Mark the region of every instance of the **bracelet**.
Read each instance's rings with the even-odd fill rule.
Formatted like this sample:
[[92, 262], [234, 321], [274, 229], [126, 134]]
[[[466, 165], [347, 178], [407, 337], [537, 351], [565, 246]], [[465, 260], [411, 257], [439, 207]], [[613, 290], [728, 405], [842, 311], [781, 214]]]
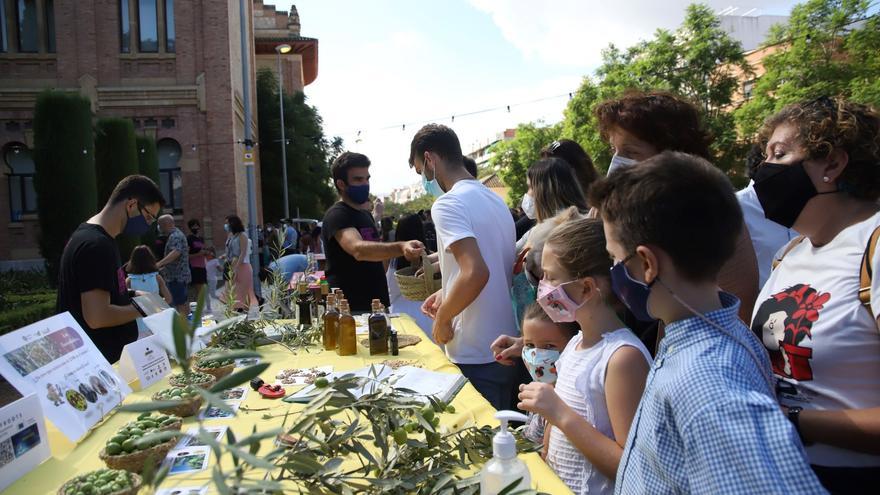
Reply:
[[800, 439], [804, 446], [808, 446], [814, 443], [806, 441], [803, 435], [799, 422], [799, 416], [803, 408], [799, 406], [789, 407], [788, 410], [787, 416], [789, 420], [793, 425]]

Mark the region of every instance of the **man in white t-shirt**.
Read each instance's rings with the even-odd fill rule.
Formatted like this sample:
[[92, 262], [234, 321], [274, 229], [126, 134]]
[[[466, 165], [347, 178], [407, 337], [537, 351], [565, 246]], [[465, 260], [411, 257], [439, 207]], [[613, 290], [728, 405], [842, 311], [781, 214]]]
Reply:
[[496, 363], [490, 346], [498, 336], [515, 330], [514, 314], [509, 293], [515, 256], [515, 227], [507, 206], [500, 198], [469, 174], [463, 164], [460, 143], [454, 132], [445, 126], [430, 123], [418, 131], [412, 141], [409, 162], [421, 176], [427, 192], [438, 197], [431, 210], [436, 232], [443, 288], [425, 301], [421, 309], [434, 320], [432, 331], [435, 342], [445, 344], [447, 356], [496, 409], [509, 409], [514, 404], [517, 369]]

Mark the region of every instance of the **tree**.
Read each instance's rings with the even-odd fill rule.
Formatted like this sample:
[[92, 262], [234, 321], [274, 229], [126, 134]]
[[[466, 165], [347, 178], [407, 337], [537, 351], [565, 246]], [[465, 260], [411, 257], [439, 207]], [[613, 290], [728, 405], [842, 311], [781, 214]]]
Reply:
[[[116, 185], [125, 177], [139, 173], [139, 162], [136, 144], [136, 138], [132, 121], [128, 119], [116, 118], [103, 118], [98, 120], [95, 126], [95, 172], [97, 188], [97, 204], [102, 207], [109, 198]], [[140, 237], [134, 238], [123, 234], [117, 238], [117, 243], [122, 259], [127, 259], [134, 247], [140, 243]]]
[[788, 25], [775, 27], [768, 36], [767, 45], [777, 50], [762, 60], [766, 72], [756, 81], [753, 90], [754, 97], [735, 112], [736, 122], [742, 135], [751, 136], [758, 131], [764, 119], [793, 102], [813, 99], [822, 96], [843, 96], [858, 102], [880, 106], [880, 17], [868, 15], [871, 4], [868, 0], [810, 0], [793, 8]]
[[56, 91], [47, 91], [38, 95], [33, 118], [35, 175], [34, 186], [37, 194], [40, 229], [39, 245], [41, 254], [45, 258], [49, 282], [53, 285], [57, 283], [60, 258], [69, 237], [78, 226], [97, 211], [94, 160], [94, 146], [90, 101], [83, 96]]
[[515, 137], [508, 141], [502, 141], [494, 145], [493, 154], [489, 165], [497, 168], [500, 178], [510, 188], [508, 192], [508, 203], [517, 206], [528, 189], [526, 174], [529, 167], [540, 158], [540, 150], [559, 137], [562, 126], [558, 124], [551, 126], [546, 126], [540, 122], [536, 123], [521, 124], [517, 127]]
[[390, 216], [399, 219], [407, 214], [416, 213], [422, 210], [429, 211], [431, 208], [436, 198], [428, 194], [424, 194], [404, 203], [400, 204], [389, 201], [384, 202], [384, 212], [385, 216]]
[[158, 184], [159, 182], [159, 164], [156, 141], [152, 138], [148, 136], [136, 136], [136, 145], [138, 156], [138, 170], [140, 174], [148, 177]]
[[[339, 136], [329, 140], [325, 137], [322, 126], [322, 120], [315, 107], [308, 104], [302, 91], [292, 95], [285, 94], [283, 98], [284, 106], [286, 150], [287, 156], [290, 211], [294, 213], [298, 209], [303, 217], [321, 218], [324, 212], [337, 198], [331, 185], [330, 174], [330, 160], [341, 152], [343, 144]], [[263, 207], [264, 217], [267, 221], [280, 218], [283, 214], [283, 200], [280, 140], [280, 117], [277, 78], [271, 70], [261, 69], [257, 76], [257, 95]]]

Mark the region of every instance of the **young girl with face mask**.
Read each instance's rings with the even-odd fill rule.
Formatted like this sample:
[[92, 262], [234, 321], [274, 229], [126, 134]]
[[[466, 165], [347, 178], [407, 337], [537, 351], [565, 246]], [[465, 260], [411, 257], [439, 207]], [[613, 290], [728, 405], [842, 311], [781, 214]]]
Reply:
[[[567, 343], [555, 365], [558, 376], [555, 386], [538, 381], [520, 387], [518, 408], [541, 415], [548, 423], [549, 435], [547, 462], [575, 494], [611, 494], [614, 489], [614, 481], [627, 436], [644, 387], [651, 360], [650, 355], [637, 336], [621, 322], [614, 307], [619, 305], [612, 291], [609, 273], [612, 263], [607, 251], [602, 222], [596, 219], [580, 219], [564, 223], [555, 228], [544, 245], [541, 263], [544, 275], [538, 286], [538, 303], [555, 323], [576, 322], [582, 330]], [[523, 359], [527, 361], [527, 351], [523, 349]]]
[[[535, 303], [526, 308], [522, 323], [522, 333], [523, 341], [522, 360], [533, 381], [554, 385], [557, 379], [557, 373], [556, 364], [562, 351], [573, 337], [579, 333], [580, 329], [576, 322], [566, 322], [556, 323], [547, 314], [541, 306]], [[545, 421], [540, 415], [530, 413], [524, 435], [535, 443], [546, 445], [544, 441]]]

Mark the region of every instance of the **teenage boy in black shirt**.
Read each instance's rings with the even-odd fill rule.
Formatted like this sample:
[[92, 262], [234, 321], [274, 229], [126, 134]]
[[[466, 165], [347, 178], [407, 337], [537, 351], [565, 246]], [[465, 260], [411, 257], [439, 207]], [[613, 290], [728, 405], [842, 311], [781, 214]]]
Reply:
[[141, 315], [131, 304], [126, 286], [119, 251], [114, 239], [121, 234], [136, 236], [144, 235], [156, 220], [165, 202], [159, 189], [151, 179], [136, 174], [125, 178], [117, 185], [102, 210], [82, 224], [75, 230], [64, 250], [61, 259], [57, 300], [57, 312], [69, 311], [109, 362], [118, 362], [123, 346], [137, 339], [137, 326], [134, 320]]
[[371, 299], [380, 299], [387, 307], [390, 303], [383, 262], [402, 256], [411, 261], [419, 259], [424, 248], [423, 244], [416, 240], [400, 242], [382, 243], [370, 210], [369, 193], [369, 160], [364, 154], [345, 152], [335, 159], [330, 170], [341, 200], [327, 210], [323, 219], [322, 230], [326, 259], [326, 275], [330, 286], [342, 289], [353, 312], [369, 312]]

